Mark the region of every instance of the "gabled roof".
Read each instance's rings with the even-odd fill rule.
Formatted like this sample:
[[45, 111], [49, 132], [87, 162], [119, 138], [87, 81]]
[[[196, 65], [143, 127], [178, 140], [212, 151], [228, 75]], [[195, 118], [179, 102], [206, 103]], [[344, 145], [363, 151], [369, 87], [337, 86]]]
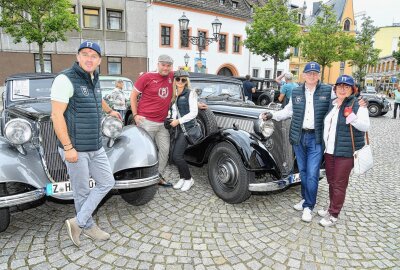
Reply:
[[[251, 19], [252, 14], [250, 8], [252, 4], [249, 2], [263, 2], [265, 1], [249, 0], [225, 0], [225, 4], [220, 4], [218, 0], [154, 0], [153, 2], [158, 3], [156, 2], [170, 4], [178, 6], [187, 7], [192, 9], [196, 9], [204, 11], [208, 11], [223, 15], [227, 15], [233, 17], [247, 20]], [[238, 3], [238, 8], [233, 8], [232, 1]]]
[[[346, 3], [346, 0], [331, 0], [324, 4], [330, 7], [331, 5], [333, 11], [336, 16], [336, 21], [341, 21], [342, 19], [342, 15], [343, 15]], [[306, 18], [305, 24], [308, 25], [312, 25], [316, 22], [316, 18], [324, 15], [321, 9], [321, 7], [322, 1], [318, 2], [314, 2], [313, 4], [313, 8], [312, 15]]]

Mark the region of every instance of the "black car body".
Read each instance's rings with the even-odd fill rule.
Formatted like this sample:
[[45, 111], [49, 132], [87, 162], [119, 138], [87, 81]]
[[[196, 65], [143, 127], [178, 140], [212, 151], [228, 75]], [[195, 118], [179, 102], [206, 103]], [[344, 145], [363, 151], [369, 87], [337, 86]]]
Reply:
[[385, 95], [378, 94], [374, 89], [367, 89], [365, 90], [360, 92], [360, 95], [364, 98], [368, 100], [368, 104], [369, 116], [373, 117], [377, 117], [383, 115], [384, 115], [389, 111], [391, 110], [391, 104]]
[[[280, 106], [272, 105], [268, 107], [254, 105], [249, 103], [245, 100], [241, 81], [231, 77], [192, 73], [190, 77], [192, 88], [200, 92], [200, 101], [207, 103], [209, 110], [213, 112], [214, 117], [208, 114], [208, 110], [199, 111], [198, 121], [206, 129], [204, 138], [199, 144], [191, 146], [186, 150], [186, 160], [192, 164], [198, 166], [208, 165], [208, 178], [215, 193], [227, 203], [239, 203], [244, 201], [250, 196], [252, 191], [263, 192], [282, 189], [300, 180], [299, 175], [296, 171], [295, 160], [292, 148], [289, 142], [289, 132], [291, 120], [289, 119], [278, 122], [271, 120], [265, 122], [259, 119], [259, 115], [267, 110], [273, 111], [279, 110]], [[202, 120], [207, 117], [207, 122]]]
[[[279, 102], [278, 98], [280, 93], [278, 84], [273, 79], [259, 78], [251, 78], [250, 81], [255, 85], [256, 91], [256, 92], [252, 94], [252, 100], [255, 104], [263, 106], [267, 105], [272, 102], [276, 103], [280, 103]], [[243, 82], [247, 79], [244, 77], [234, 77], [237, 79]]]

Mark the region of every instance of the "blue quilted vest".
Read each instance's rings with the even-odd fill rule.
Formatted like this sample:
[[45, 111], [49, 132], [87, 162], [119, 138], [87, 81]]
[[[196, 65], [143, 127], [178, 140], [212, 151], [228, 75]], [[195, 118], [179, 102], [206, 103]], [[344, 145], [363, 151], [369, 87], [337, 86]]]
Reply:
[[[319, 83], [318, 84], [315, 91], [313, 96], [314, 114], [314, 122], [316, 141], [317, 144], [321, 144], [323, 141], [323, 121], [326, 114], [329, 108], [331, 97], [331, 86]], [[302, 85], [293, 89], [291, 100], [293, 105], [293, 113], [290, 130], [289, 138], [292, 145], [296, 145], [300, 143], [301, 136], [303, 123], [304, 119], [306, 99], [305, 94], [305, 84]]]
[[102, 109], [102, 97], [98, 81], [98, 72], [94, 73], [93, 82], [89, 73], [85, 72], [76, 62], [70, 69], [65, 70], [61, 73], [67, 76], [70, 80], [73, 86], [74, 90], [73, 96], [69, 100], [68, 106], [64, 114], [68, 130], [69, 136], [73, 145], [78, 152], [98, 151], [102, 146], [102, 133], [101, 129]]
[[[190, 90], [187, 88], [186, 87], [178, 97], [177, 96], [176, 102], [177, 108], [181, 117], [189, 113], [190, 112], [189, 101]], [[184, 123], [185, 128], [188, 129], [192, 128], [195, 124], [195, 119], [193, 119], [188, 122]]]
[[[344, 115], [344, 108], [347, 107], [352, 106], [351, 104], [353, 103], [353, 112], [356, 114], [359, 108], [359, 105], [356, 97], [350, 96], [344, 100], [342, 105], [339, 110], [337, 126], [336, 127], [336, 134], [335, 141], [334, 156], [341, 157], [352, 157], [353, 153], [351, 137], [350, 128], [350, 124], [346, 124], [346, 119]], [[353, 127], [352, 127], [354, 138], [355, 150], [360, 150], [365, 144], [365, 138], [364, 140], [365, 133]], [[330, 111], [333, 107], [331, 104]]]

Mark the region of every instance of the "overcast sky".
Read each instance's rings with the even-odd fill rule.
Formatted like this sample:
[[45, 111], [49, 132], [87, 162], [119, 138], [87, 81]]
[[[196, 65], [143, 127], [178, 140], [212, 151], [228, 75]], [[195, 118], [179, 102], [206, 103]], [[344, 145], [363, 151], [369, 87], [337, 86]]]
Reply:
[[[400, 0], [353, 0], [353, 6], [355, 15], [360, 12], [365, 12], [366, 16], [370, 16], [374, 21], [374, 25], [379, 27], [384, 26], [391, 26], [393, 22], [400, 23]], [[312, 3], [318, 1], [314, 0], [306, 0], [307, 6], [307, 15], [310, 15], [312, 8]], [[304, 1], [305, 0], [292, 0], [292, 3], [298, 5], [302, 6]], [[326, 4], [327, 0], [322, 1]], [[360, 18], [357, 19], [360, 21]]]

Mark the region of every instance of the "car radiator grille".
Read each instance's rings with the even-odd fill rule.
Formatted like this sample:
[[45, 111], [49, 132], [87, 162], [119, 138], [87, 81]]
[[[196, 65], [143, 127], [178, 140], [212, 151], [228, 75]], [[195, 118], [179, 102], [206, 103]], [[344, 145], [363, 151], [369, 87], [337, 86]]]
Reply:
[[40, 122], [39, 134], [42, 147], [43, 151], [42, 153], [42, 157], [44, 160], [45, 170], [49, 177], [51, 181], [55, 182], [59, 182], [68, 181], [68, 176], [66, 166], [62, 160], [57, 148], [57, 140], [56, 135], [54, 131], [53, 126], [51, 121], [46, 121], [44, 122]]
[[[288, 175], [292, 171], [294, 162], [293, 148], [289, 142], [289, 132], [291, 120], [287, 119], [279, 122], [274, 121], [275, 131], [270, 139], [272, 139], [272, 148], [269, 148], [279, 168], [283, 175]], [[235, 117], [220, 116], [216, 116], [218, 127], [225, 128], [233, 128], [234, 123], [239, 129], [246, 131], [250, 133], [254, 133], [254, 120], [252, 119], [235, 118]]]

